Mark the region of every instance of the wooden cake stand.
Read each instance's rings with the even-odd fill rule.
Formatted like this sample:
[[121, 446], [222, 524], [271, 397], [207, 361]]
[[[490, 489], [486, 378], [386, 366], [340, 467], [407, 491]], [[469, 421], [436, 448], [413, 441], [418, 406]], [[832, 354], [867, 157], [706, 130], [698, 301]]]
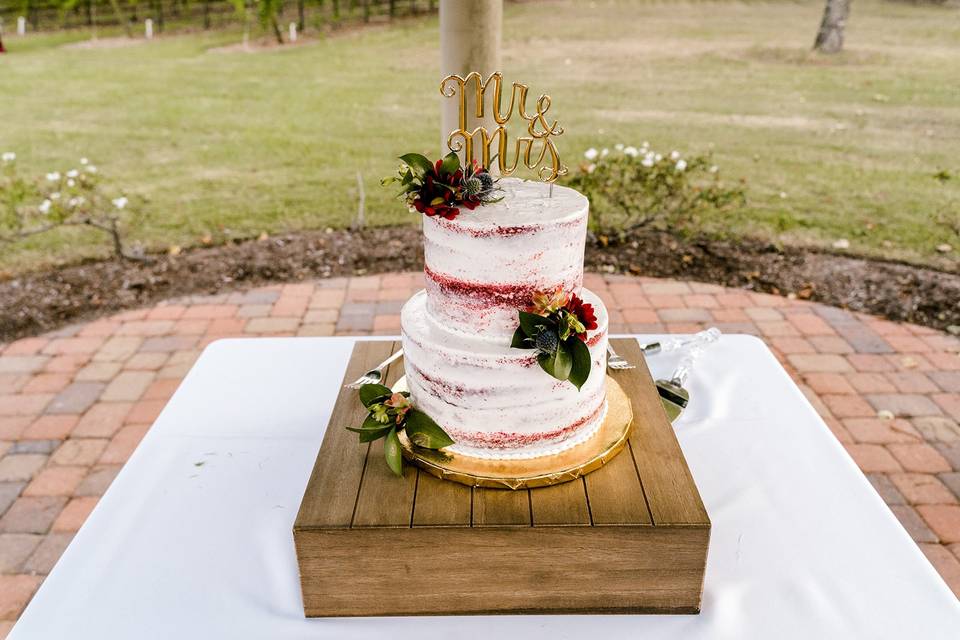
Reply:
[[[342, 389], [334, 408], [293, 529], [306, 616], [343, 616], [556, 613], [695, 613], [699, 610], [711, 524], [635, 339], [611, 340], [616, 351], [638, 368], [608, 373], [629, 402], [633, 423], [620, 453], [597, 469], [561, 484], [513, 490], [461, 484], [439, 479], [430, 470], [407, 465], [402, 478], [392, 474], [383, 461], [382, 441], [361, 445], [345, 427], [359, 425], [367, 414], [354, 390]], [[401, 347], [393, 341], [358, 341], [343, 380], [348, 383]], [[401, 360], [389, 368], [384, 384], [392, 385], [404, 374]]]

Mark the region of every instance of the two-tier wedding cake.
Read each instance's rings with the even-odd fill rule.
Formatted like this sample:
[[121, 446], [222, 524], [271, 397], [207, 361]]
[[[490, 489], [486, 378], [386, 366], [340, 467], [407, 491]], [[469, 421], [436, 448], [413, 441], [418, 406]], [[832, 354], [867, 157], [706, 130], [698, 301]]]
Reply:
[[[402, 308], [401, 319], [406, 378], [412, 404], [433, 418], [456, 442], [446, 450], [475, 457], [505, 459], [551, 455], [585, 441], [599, 429], [607, 409], [605, 393], [605, 359], [608, 319], [602, 300], [581, 286], [589, 201], [573, 189], [506, 177], [499, 182], [503, 199], [450, 219], [437, 215], [423, 217], [426, 289], [414, 295]], [[545, 350], [511, 348], [512, 337], [518, 327], [518, 312], [531, 309], [536, 296], [546, 294], [592, 306], [596, 328], [579, 334], [590, 356], [589, 375], [578, 389], [572, 382], [551, 376], [538, 366], [538, 355]]]

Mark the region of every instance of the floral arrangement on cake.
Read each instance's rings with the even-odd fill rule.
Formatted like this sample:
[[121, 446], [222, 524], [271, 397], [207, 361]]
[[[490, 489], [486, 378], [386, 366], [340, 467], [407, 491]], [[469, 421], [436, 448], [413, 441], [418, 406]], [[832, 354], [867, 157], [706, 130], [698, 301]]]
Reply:
[[358, 433], [360, 442], [365, 443], [384, 438], [384, 455], [388, 466], [395, 475], [402, 476], [402, 460], [401, 445], [398, 434], [403, 430], [414, 445], [430, 449], [439, 449], [454, 443], [453, 439], [425, 413], [414, 408], [409, 401], [410, 392], [394, 392], [388, 387], [378, 384], [365, 384], [359, 388], [360, 401], [369, 412], [360, 428], [347, 427], [348, 430]]
[[559, 380], [569, 380], [579, 390], [589, 377], [591, 366], [591, 356], [586, 344], [587, 332], [598, 327], [593, 307], [574, 294], [567, 294], [561, 289], [551, 292], [539, 292], [533, 295], [533, 305], [529, 311], [519, 311], [519, 326], [513, 336], [511, 347], [525, 349], [537, 349], [537, 361], [542, 369]]
[[463, 167], [458, 155], [452, 152], [433, 163], [426, 156], [416, 153], [409, 153], [399, 157], [402, 162], [397, 175], [384, 178], [381, 185], [399, 183], [402, 189], [398, 196], [404, 199], [410, 208], [428, 216], [440, 216], [449, 220], [456, 218], [462, 207], [472, 210], [481, 205], [496, 202], [502, 199], [497, 182], [487, 170], [474, 160]]

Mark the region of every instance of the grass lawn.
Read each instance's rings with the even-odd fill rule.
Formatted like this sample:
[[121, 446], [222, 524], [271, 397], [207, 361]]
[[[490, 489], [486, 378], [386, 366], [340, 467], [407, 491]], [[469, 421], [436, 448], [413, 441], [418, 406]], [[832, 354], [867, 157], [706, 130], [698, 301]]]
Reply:
[[[507, 81], [520, 80], [553, 95], [553, 110], [567, 131], [558, 144], [572, 166], [586, 147], [649, 141], [656, 150], [712, 151], [725, 176], [746, 178], [749, 202], [743, 209], [704, 223], [709, 230], [825, 247], [844, 237], [853, 252], [955, 268], [960, 245], [960, 9], [857, 0], [848, 29], [846, 54], [829, 58], [809, 55], [823, 2], [734, 3], [543, 2], [506, 6], [503, 66]], [[0, 151], [15, 150], [22, 168], [32, 173], [70, 169], [82, 155], [92, 159], [115, 187], [142, 198], [144, 215], [132, 228], [132, 237], [155, 249], [300, 229], [348, 225], [356, 211], [358, 170], [364, 178], [369, 222], [378, 225], [412, 220], [378, 179], [394, 170], [398, 154], [414, 150], [438, 152], [438, 21], [424, 18], [255, 53], [216, 50], [239, 39], [235, 31], [174, 36], [123, 48], [72, 48], [64, 45], [85, 37], [78, 33], [6, 38], [9, 54], [0, 58]], [[9, 272], [106, 253], [105, 239], [71, 230], [2, 249], [0, 270]], [[949, 254], [936, 252], [943, 242], [955, 247]], [[953, 178], [937, 180], [940, 170]]]

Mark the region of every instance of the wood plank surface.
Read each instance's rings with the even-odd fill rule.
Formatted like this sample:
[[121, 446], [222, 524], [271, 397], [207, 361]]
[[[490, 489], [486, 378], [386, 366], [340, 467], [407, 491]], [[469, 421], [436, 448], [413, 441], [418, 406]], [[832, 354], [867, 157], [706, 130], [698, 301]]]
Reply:
[[589, 526], [591, 522], [590, 514], [585, 487], [582, 478], [560, 484], [530, 490], [530, 494], [532, 521], [534, 526], [544, 526], [548, 525], [563, 526]]
[[[612, 373], [631, 399], [635, 421], [627, 448], [600, 469], [576, 481], [532, 490], [478, 489], [440, 480], [407, 464], [403, 479], [392, 475], [382, 459], [382, 441], [363, 447], [343, 426], [360, 423], [366, 413], [353, 390], [342, 392], [338, 398], [294, 528], [305, 613], [310, 616], [526, 613], [693, 613], [699, 610], [710, 531], [707, 515], [635, 340], [615, 340], [614, 348], [638, 368]], [[348, 382], [383, 360], [399, 345], [386, 341], [358, 341], [344, 379]], [[389, 385], [403, 373], [402, 360], [388, 370], [385, 382]], [[403, 575], [404, 589], [396, 590], [396, 575]], [[457, 571], [437, 571], [444, 566], [457, 566]]]
[[473, 526], [477, 527], [500, 526], [532, 526], [529, 491], [525, 489], [517, 490], [492, 489], [476, 487], [473, 492]]
[[[330, 418], [294, 527], [306, 526], [323, 527], [349, 527], [353, 516], [357, 491], [363, 471], [367, 448], [357, 444], [357, 434], [347, 431], [344, 426], [361, 424], [366, 414], [365, 408], [357, 401], [356, 391], [344, 389], [342, 384]], [[357, 341], [343, 378], [343, 384], [351, 382], [387, 358], [392, 351], [393, 343], [389, 341]]]
[[699, 610], [709, 530], [699, 527], [571, 527], [387, 529], [334, 529], [305, 531], [297, 540], [306, 615], [321, 616], [561, 613], [693, 613]]
[[[416, 468], [405, 463], [403, 467], [403, 478], [399, 478], [392, 473], [384, 460], [383, 447], [384, 440], [380, 439], [370, 444], [363, 474], [356, 497], [356, 509], [353, 521], [353, 527], [410, 527], [418, 472]], [[403, 374], [403, 362], [399, 360], [390, 365], [383, 383], [388, 387], [393, 385]], [[395, 342], [391, 351], [401, 348], [400, 342]], [[361, 447], [358, 443], [354, 441], [354, 446]]]
[[460, 526], [467, 527], [471, 526], [472, 501], [472, 488], [455, 482], [440, 479], [420, 470], [414, 506], [413, 526]]
[[602, 467], [584, 477], [593, 524], [598, 525], [651, 525], [652, 521], [632, 455], [628, 449], [623, 451]]
[[649, 507], [654, 525], [678, 525], [709, 526], [709, 519], [671, 425], [666, 416], [658, 395], [648, 391], [653, 382], [638, 342], [634, 339], [615, 339], [610, 341], [618, 354], [637, 366], [632, 370], [609, 371], [626, 391], [631, 400], [634, 416], [634, 423], [630, 437], [631, 450]]

